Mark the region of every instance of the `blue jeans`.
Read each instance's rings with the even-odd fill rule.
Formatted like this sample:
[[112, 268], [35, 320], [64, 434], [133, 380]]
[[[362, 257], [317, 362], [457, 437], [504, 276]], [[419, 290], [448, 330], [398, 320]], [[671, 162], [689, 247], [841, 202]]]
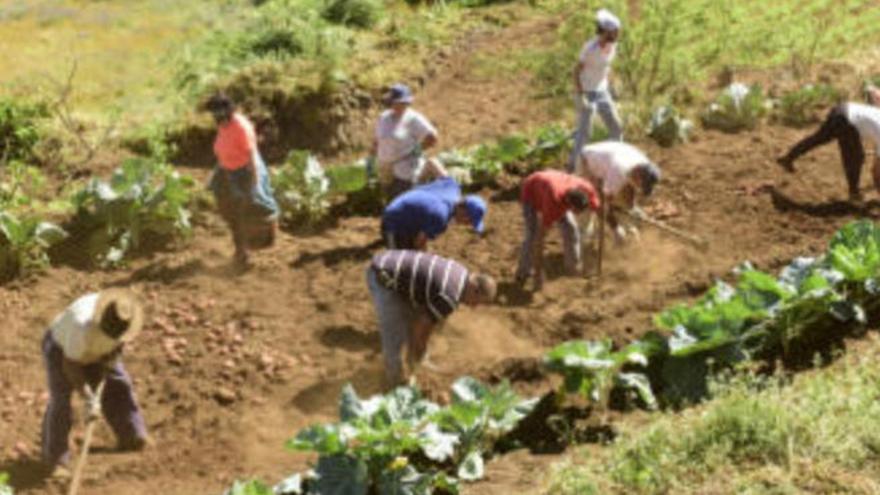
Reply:
[[592, 139], [592, 122], [594, 112], [598, 111], [609, 133], [609, 140], [623, 141], [622, 123], [616, 109], [616, 105], [608, 91], [589, 91], [576, 97], [577, 123], [574, 139], [574, 146], [571, 153], [568, 165], [568, 170], [571, 174], [575, 169], [578, 157], [582, 147]]
[[411, 325], [418, 312], [410, 300], [394, 291], [385, 287], [379, 282], [375, 272], [372, 267], [368, 267], [366, 273], [367, 283], [373, 299], [378, 318], [386, 378], [389, 387], [394, 387], [403, 383], [403, 371], [402, 354], [403, 346], [408, 343]]
[[[580, 231], [573, 213], [569, 210], [558, 223], [563, 240], [565, 265], [567, 271], [572, 272], [576, 271], [581, 264], [581, 244]], [[531, 275], [533, 270], [532, 245], [539, 228], [536, 210], [531, 205], [523, 204], [523, 214], [525, 226], [525, 235], [521, 250], [516, 276], [519, 279], [524, 279]]]

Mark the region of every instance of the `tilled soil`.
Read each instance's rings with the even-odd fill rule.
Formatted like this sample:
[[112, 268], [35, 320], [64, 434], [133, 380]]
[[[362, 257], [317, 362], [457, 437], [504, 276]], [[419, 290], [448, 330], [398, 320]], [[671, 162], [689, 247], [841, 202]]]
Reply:
[[[14, 485], [24, 494], [62, 493], [62, 486], [37, 480], [34, 462], [39, 453], [38, 433], [46, 396], [39, 344], [50, 318], [83, 292], [109, 286], [130, 286], [146, 300], [149, 318], [145, 333], [124, 356], [157, 446], [141, 454], [112, 453], [113, 439], [105, 424], [98, 427], [97, 450], [90, 459], [84, 494], [219, 494], [235, 478], [256, 476], [272, 482], [308, 466], [311, 456], [286, 452], [282, 443], [311, 422], [335, 420], [338, 392], [350, 381], [363, 396], [379, 391], [381, 375], [379, 337], [363, 270], [376, 249], [378, 220], [365, 217], [342, 218], [335, 228], [307, 236], [282, 235], [274, 249], [257, 254], [253, 270], [237, 277], [228, 268], [232, 248], [223, 225], [212, 214], [185, 248], [134, 261], [128, 270], [86, 272], [67, 267], [54, 268], [35, 280], [0, 289], [0, 306], [5, 316], [4, 345], [0, 354], [0, 471], [10, 471]], [[549, 279], [542, 294], [516, 289], [511, 282], [523, 228], [515, 181], [506, 189], [481, 191], [491, 202], [487, 234], [481, 239], [461, 227], [452, 227], [431, 249], [498, 277], [501, 289], [497, 306], [459, 309], [430, 344], [430, 356], [440, 371], [420, 371], [420, 381], [438, 400], [455, 377], [469, 373], [485, 379], [509, 378], [524, 393], [539, 395], [550, 389], [551, 382], [534, 363], [548, 347], [565, 340], [608, 338], [625, 343], [651, 328], [651, 316], [664, 307], [697, 295], [745, 259], [764, 269], [775, 269], [794, 256], [820, 252], [834, 230], [855, 217], [878, 217], [880, 204], [866, 187], [869, 200], [861, 207], [845, 202], [845, 186], [836, 148], [829, 146], [799, 161], [797, 175], [784, 174], [771, 161], [803, 132], [767, 126], [756, 132], [733, 135], [705, 132], [693, 143], [668, 150], [643, 145], [664, 169], [664, 180], [647, 207], [670, 216], [668, 223], [707, 238], [710, 247], [698, 250], [645, 226], [641, 243], [619, 248], [608, 242], [602, 279], [563, 276], [559, 235], [551, 235], [547, 262]], [[468, 487], [467, 493], [522, 493], [540, 481], [548, 459], [519, 450], [489, 464], [487, 481]]]

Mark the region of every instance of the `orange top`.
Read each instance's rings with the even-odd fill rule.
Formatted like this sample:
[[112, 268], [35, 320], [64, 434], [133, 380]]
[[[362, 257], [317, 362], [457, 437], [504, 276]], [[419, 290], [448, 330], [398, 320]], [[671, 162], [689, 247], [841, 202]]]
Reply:
[[251, 162], [253, 152], [257, 148], [256, 136], [253, 125], [248, 119], [239, 113], [234, 113], [229, 122], [219, 127], [213, 148], [222, 168], [229, 170], [235, 170], [243, 167]]

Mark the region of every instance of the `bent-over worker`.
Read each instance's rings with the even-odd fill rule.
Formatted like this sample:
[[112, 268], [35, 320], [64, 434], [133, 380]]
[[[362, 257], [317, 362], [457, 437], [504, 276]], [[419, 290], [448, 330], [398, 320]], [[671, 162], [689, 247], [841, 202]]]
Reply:
[[525, 233], [516, 274], [516, 282], [522, 286], [533, 271], [535, 289], [540, 290], [543, 285], [544, 277], [543, 256], [546, 233], [554, 224], [558, 224], [563, 240], [566, 270], [573, 275], [582, 269], [580, 234], [575, 215], [587, 209], [597, 210], [600, 206], [600, 199], [593, 186], [589, 181], [557, 170], [544, 170], [532, 174], [523, 181], [521, 188], [521, 198], [525, 228]]
[[43, 339], [42, 350], [48, 378], [49, 400], [42, 424], [42, 459], [47, 468], [59, 475], [66, 474], [70, 458], [68, 439], [72, 424], [71, 398], [74, 391], [79, 391], [86, 397], [95, 390], [100, 382], [105, 381], [100, 403], [103, 414], [116, 436], [120, 450], [140, 450], [150, 443], [142, 414], [132, 388], [132, 382], [121, 361], [121, 353], [124, 345], [134, 339], [140, 331], [143, 323], [142, 305], [128, 292], [117, 288], [82, 296], [54, 319]]
[[[655, 185], [659, 182], [661, 175], [660, 169], [642, 152], [634, 146], [623, 142], [605, 141], [584, 146], [581, 151], [577, 167], [577, 174], [591, 181], [604, 195], [604, 209], [610, 226], [618, 243], [622, 242], [627, 237], [627, 230], [636, 238], [639, 232], [633, 225], [626, 229], [616, 214], [615, 208], [621, 208], [625, 211], [635, 211], [638, 190], [646, 197], [652, 194]], [[587, 231], [592, 233], [595, 218], [591, 218]]]
[[478, 195], [462, 196], [459, 184], [452, 177], [444, 177], [425, 184], [418, 186], [398, 196], [386, 208], [382, 217], [382, 235], [388, 249], [410, 249], [425, 250], [428, 240], [434, 240], [445, 231], [450, 223], [469, 224], [480, 235], [484, 230], [484, 218], [487, 208], [486, 202]]
[[378, 316], [387, 387], [392, 388], [405, 382], [402, 358], [403, 346], [407, 347], [407, 361], [409, 372], [425, 357], [430, 336], [461, 303], [474, 306], [489, 303], [494, 300], [496, 293], [496, 284], [493, 278], [487, 275], [470, 271], [459, 262], [421, 251], [407, 250], [386, 250], [374, 256], [367, 270], [367, 281]]
[[783, 156], [777, 159], [777, 163], [790, 173], [794, 172], [794, 161], [815, 148], [835, 140], [838, 144], [848, 187], [849, 199], [853, 201], [862, 200], [859, 188], [861, 173], [865, 159], [865, 154], [862, 139], [868, 139], [875, 148], [874, 177], [875, 188], [880, 189], [880, 107], [880, 89], [870, 86], [867, 90], [867, 98], [870, 104], [863, 104], [855, 102], [842, 103], [832, 108], [819, 129], [796, 144]]

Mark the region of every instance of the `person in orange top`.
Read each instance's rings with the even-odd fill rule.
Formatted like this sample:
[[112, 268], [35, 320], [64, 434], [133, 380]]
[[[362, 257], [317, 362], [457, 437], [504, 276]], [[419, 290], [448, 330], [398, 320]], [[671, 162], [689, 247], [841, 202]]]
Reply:
[[562, 235], [565, 254], [565, 263], [567, 271], [573, 274], [579, 272], [582, 266], [580, 232], [574, 215], [589, 208], [596, 212], [600, 206], [600, 199], [594, 187], [588, 180], [556, 170], [543, 170], [532, 174], [523, 181], [521, 188], [521, 199], [525, 224], [525, 234], [516, 275], [516, 282], [523, 286], [530, 274], [534, 273], [535, 290], [541, 290], [544, 279], [543, 256], [546, 233], [554, 224], [558, 224]]
[[257, 139], [253, 124], [243, 115], [237, 112], [234, 103], [226, 96], [218, 93], [207, 102], [206, 107], [213, 115], [218, 125], [218, 130], [213, 149], [219, 163], [212, 177], [210, 187], [214, 193], [222, 216], [231, 229], [235, 248], [234, 261], [240, 269], [248, 266], [248, 248], [266, 247], [273, 243], [279, 210], [273, 195], [268, 173], [257, 146]]

